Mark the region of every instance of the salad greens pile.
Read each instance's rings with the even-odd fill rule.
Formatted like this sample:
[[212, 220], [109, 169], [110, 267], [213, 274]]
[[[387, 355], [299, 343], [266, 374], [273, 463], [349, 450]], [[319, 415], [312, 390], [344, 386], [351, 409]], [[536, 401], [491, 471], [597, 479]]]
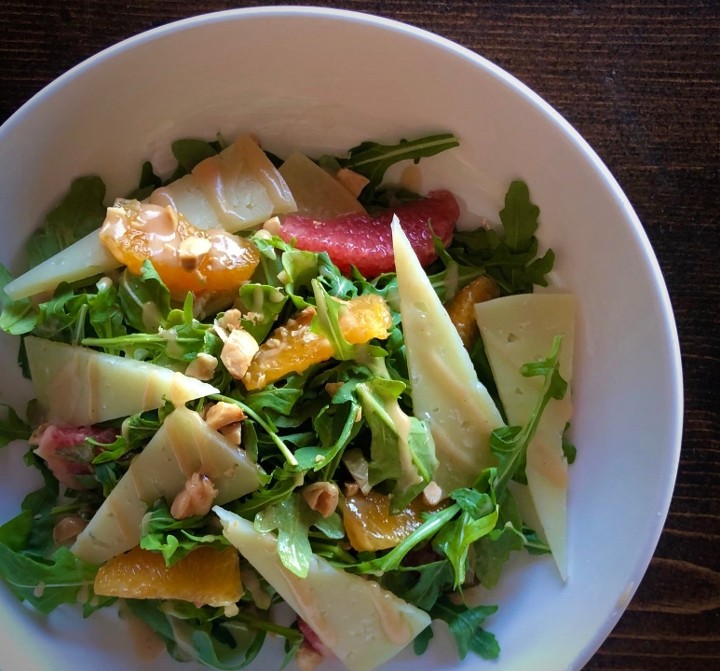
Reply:
[[[489, 659], [499, 656], [498, 642], [483, 625], [497, 606], [467, 604], [462, 591], [473, 585], [494, 586], [512, 552], [546, 553], [549, 549], [523, 521], [507, 484], [523, 477], [524, 454], [548, 399], [562, 398], [567, 386], [558, 373], [559, 339], [545, 360], [526, 365], [522, 375], [542, 377], [545, 385], [529, 424], [501, 428], [492, 433], [490, 448], [498, 461], [482, 472], [472, 486], [454, 491], [446, 505], [424, 511], [422, 524], [390, 550], [357, 552], [350, 547], [339, 511], [326, 518], [308, 507], [299, 488], [313, 482], [352, 483], [346, 455], [361, 453], [372, 489], [392, 495], [393, 512], [403, 510], [431, 480], [435, 456], [429, 426], [413, 416], [395, 274], [342, 276], [327, 254], [303, 251], [264, 231], [249, 234], [262, 258], [252, 279], [240, 289], [235, 306], [256, 313], [241, 324], [259, 342], [305, 306], [317, 310], [313, 328], [332, 342], [335, 358], [255, 391], [248, 391], [220, 364], [209, 382], [222, 393], [188, 404], [200, 412], [208, 402], [223, 401], [240, 406], [245, 413], [242, 446], [263, 471], [262, 488], [227, 505], [227, 509], [254, 522], [257, 529], [277, 533], [280, 560], [296, 575], [305, 576], [313, 552], [347, 572], [368, 576], [403, 599], [448, 624], [461, 659], [471, 652]], [[148, 259], [139, 276], [127, 272], [59, 286], [47, 299], [11, 301], [2, 290], [12, 276], [0, 267], [0, 329], [19, 337], [29, 334], [74, 345], [81, 345], [183, 371], [200, 353], [220, 358], [222, 343], [214, 324], [224, 314], [190, 293], [177, 304]], [[81, 602], [85, 617], [116, 600], [92, 594], [97, 567], [75, 557], [66, 546], [53, 543], [53, 527], [68, 513], [89, 519], [173, 409], [169, 402], [164, 407], [106, 424], [117, 429], [117, 438], [109, 445], [88, 438], [85, 455], [91, 465], [90, 488], [75, 491], [62, 488], [42, 459], [28, 449], [24, 461], [43, 475], [43, 487], [26, 495], [18, 515], [0, 527], [0, 574], [15, 595], [45, 614], [63, 604]], [[305, 639], [298, 625], [280, 626], [270, 614], [279, 597], [259, 576], [248, 582], [237, 613], [179, 601], [127, 600], [128, 607], [163, 639], [170, 654], [180, 660], [195, 659], [213, 669], [240, 669], [252, 662], [269, 634], [284, 638], [287, 663]], [[534, 285], [544, 285], [554, 260], [552, 250], [539, 257], [536, 233], [539, 212], [523, 182], [511, 183], [498, 228], [459, 232], [426, 273], [444, 302], [470, 281], [486, 274], [497, 280], [502, 294], [531, 292]], [[27, 244], [27, 262], [34, 266], [99, 226], [105, 215], [105, 187], [99, 177], [80, 177]], [[388, 146], [365, 141], [344, 157], [322, 157], [318, 163], [349, 167], [370, 179], [360, 199], [370, 209], [413, 195], [383, 184], [384, 171], [398, 160], [418, 160], [459, 144], [453, 135], [443, 134]], [[160, 553], [170, 566], [201, 545], [228, 546], [213, 515], [176, 520], [163, 499], [147, 510], [140, 547]], [[361, 346], [349, 344], [341, 333], [337, 298], [345, 300], [374, 293], [385, 298], [393, 316], [388, 339]], [[162, 184], [177, 179], [226, 145], [220, 137], [215, 141], [179, 140], [171, 146], [179, 166], [165, 182], [145, 163], [134, 197], [140, 199]], [[0, 417], [0, 446], [30, 437], [40, 418], [32, 403], [24, 420], [16, 410], [4, 405]], [[386, 408], [392, 402], [412, 421], [408, 441], [420, 485], [407, 483], [399, 455], [399, 432]], [[495, 389], [481, 343], [471, 353], [479, 378], [490, 390]], [[434, 634], [429, 626], [414, 642], [415, 651], [422, 654]], [[146, 305], [154, 304], [158, 324], [148, 326]], [[27, 360], [21, 343], [18, 362], [27, 376]], [[243, 562], [243, 576], [256, 574]]]

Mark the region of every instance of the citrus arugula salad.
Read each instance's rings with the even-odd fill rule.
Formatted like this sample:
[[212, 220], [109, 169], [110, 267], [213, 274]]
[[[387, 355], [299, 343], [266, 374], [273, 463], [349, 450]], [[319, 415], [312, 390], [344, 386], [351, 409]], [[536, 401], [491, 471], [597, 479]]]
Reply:
[[305, 670], [334, 655], [351, 671], [368, 671], [382, 665], [410, 644], [421, 655], [433, 638], [433, 622], [447, 622], [460, 659], [471, 653], [493, 660], [501, 651], [490, 629], [497, 605], [477, 602], [477, 588], [493, 588], [512, 553], [552, 554], [562, 579], [567, 575], [565, 516], [567, 469], [576, 451], [567, 438], [572, 408], [570, 394], [575, 306], [573, 295], [532, 290], [547, 285], [555, 254], [538, 250], [538, 209], [522, 181], [510, 183], [497, 226], [459, 229], [461, 208], [450, 190], [420, 194], [417, 179], [386, 180], [391, 166], [413, 170], [419, 161], [459, 146], [457, 137], [446, 132], [389, 145], [366, 141], [341, 156], [273, 155], [248, 133], [232, 141], [183, 139], [172, 144], [177, 170], [162, 179], [146, 161], [136, 190], [107, 207], [104, 182], [97, 176], [78, 177], [27, 244], [28, 271], [15, 279], [2, 267], [0, 328], [21, 338], [18, 361], [36, 396], [24, 410], [2, 405], [0, 445], [25, 441], [25, 463], [41, 473], [43, 486], [25, 496], [19, 515], [0, 526], [0, 574], [13, 594], [45, 614], [64, 604], [79, 604], [85, 616], [117, 603], [155, 632], [175, 660], [199, 662], [213, 669], [239, 669], [251, 664], [269, 637], [284, 641], [284, 666], [293, 658]]

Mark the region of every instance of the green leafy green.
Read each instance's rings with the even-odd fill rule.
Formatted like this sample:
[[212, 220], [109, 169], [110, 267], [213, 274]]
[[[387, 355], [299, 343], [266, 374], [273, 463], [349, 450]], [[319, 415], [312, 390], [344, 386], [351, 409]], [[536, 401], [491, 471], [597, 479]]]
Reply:
[[207, 532], [207, 522], [204, 516], [191, 517], [180, 520], [175, 519], [170, 512], [170, 508], [164, 499], [159, 499], [148, 511], [143, 521], [143, 534], [140, 540], [140, 547], [146, 550], [158, 552], [162, 554], [167, 566], [171, 566], [199, 547], [210, 545], [219, 549], [227, 547], [229, 543], [222, 534]]
[[357, 385], [357, 392], [361, 401], [365, 420], [370, 427], [372, 438], [370, 449], [369, 482], [373, 486], [386, 480], [393, 480], [394, 484], [391, 493], [391, 512], [398, 512], [407, 506], [428, 484], [437, 465], [434, 442], [428, 426], [422, 421], [403, 412], [397, 400], [407, 385], [399, 381], [377, 377]]
[[498, 459], [497, 475], [494, 482], [494, 487], [498, 496], [502, 494], [507, 484], [524, 464], [527, 448], [534, 435], [545, 408], [551, 399], [561, 400], [566, 393], [567, 383], [559, 373], [559, 358], [562, 336], [555, 336], [549, 357], [540, 361], [526, 364], [521, 368], [521, 374], [527, 377], [540, 376], [545, 378], [544, 385], [533, 412], [525, 426], [506, 426], [492, 431], [490, 446], [493, 453]]
[[20, 418], [14, 409], [6, 404], [0, 404], [0, 448], [4, 447], [14, 440], [26, 440], [30, 437], [32, 430], [30, 426]]
[[458, 140], [452, 133], [443, 133], [410, 140], [402, 140], [396, 145], [385, 145], [375, 142], [364, 142], [349, 150], [349, 158], [337, 160], [340, 164], [364, 176], [370, 180], [369, 189], [374, 189], [382, 183], [386, 171], [395, 163], [405, 160], [411, 160], [417, 163], [422, 158], [432, 156], [460, 145]]
[[[0, 266], [0, 328], [14, 335], [28, 334], [95, 348], [183, 372], [202, 353], [219, 361], [210, 381], [220, 392], [187, 405], [201, 414], [214, 402], [233, 403], [244, 411], [242, 447], [258, 465], [262, 488], [225, 505], [252, 522], [258, 530], [277, 535], [280, 561], [295, 575], [306, 576], [315, 555], [350, 573], [366, 576], [448, 625], [461, 659], [471, 652], [490, 660], [498, 656], [497, 641], [483, 627], [497, 607], [464, 603], [465, 585], [495, 586], [512, 552], [545, 553], [548, 546], [524, 524], [507, 482], [523, 478], [526, 449], [548, 400], [563, 396], [565, 384], [558, 372], [559, 340], [547, 359], [524, 366], [522, 374], [544, 376], [543, 390], [528, 425], [495, 430], [490, 445], [498, 466], [482, 471], [472, 486], [454, 491], [445, 503], [421, 513], [413, 530], [387, 551], [358, 552], [349, 544], [339, 512], [324, 517], [307, 505], [304, 487], [326, 484], [348, 494], [362, 484], [389, 498], [391, 514], [406, 510], [430, 484], [437, 462], [430, 427], [414, 416], [394, 272], [374, 278], [341, 274], [327, 253], [301, 250], [266, 231], [245, 234], [259, 250], [260, 262], [251, 279], [221, 305], [206, 296], [173, 296], [149, 260], [137, 276], [129, 271], [58, 286], [51, 297], [13, 301], [1, 290], [13, 277]], [[53, 529], [60, 516], [73, 513], [89, 519], [174, 408], [169, 402], [162, 408], [106, 423], [118, 432], [114, 442], [100, 446], [91, 439], [86, 443], [92, 489], [65, 491], [40, 456], [28, 450], [25, 463], [41, 471], [45, 486], [25, 496], [20, 514], [0, 527], [0, 568], [13, 593], [45, 612], [88, 593], [84, 614], [111, 602], [91, 595], [95, 569], [53, 543]], [[255, 661], [269, 633], [285, 638], [286, 662], [298, 651], [304, 637], [297, 627], [277, 624], [266, 609], [280, 600], [272, 588], [243, 563], [258, 584], [238, 602], [238, 612], [179, 601], [128, 600], [129, 609], [159, 635], [174, 658], [218, 669], [240, 669]], [[502, 228], [457, 233], [447, 250], [436, 240], [438, 259], [426, 272], [441, 301], [448, 301], [463, 285], [484, 274], [496, 279], [503, 294], [526, 292], [546, 283], [555, 258], [551, 250], [540, 255], [536, 236], [539, 214], [525, 183], [512, 182], [499, 218]], [[272, 337], [273, 329], [307, 307], [315, 312], [311, 329], [329, 339], [334, 356], [252, 392], [231, 376], [222, 361], [223, 318], [239, 317], [240, 325], [260, 343]], [[369, 178], [360, 200], [372, 211], [419, 197], [416, 193], [383, 183], [389, 168], [401, 161], [417, 161], [458, 145], [455, 135], [444, 133], [391, 144], [364, 141], [342, 158], [322, 157], [318, 163], [334, 171], [344, 166]], [[105, 189], [98, 177], [77, 179], [28, 246], [33, 265], [100, 225], [104, 216]], [[228, 543], [212, 515], [175, 520], [165, 499], [152, 503], [143, 522], [140, 547], [161, 554], [169, 567], [201, 545], [224, 547]], [[387, 338], [358, 346], [348, 342], [340, 326], [347, 300], [374, 293], [387, 301], [391, 317]], [[216, 140], [182, 139], [171, 146], [178, 167], [165, 179], [147, 161], [143, 164], [138, 185], [130, 197], [145, 198], [157, 187], [179, 179], [226, 146], [220, 136]], [[27, 425], [12, 408], [0, 409], [0, 446], [29, 437], [34, 414]], [[491, 369], [480, 345], [471, 354], [480, 379], [495, 395]], [[430, 626], [414, 642], [418, 653], [426, 648], [433, 634]], [[576, 450], [564, 435], [564, 451], [571, 462]]]
[[148, 259], [142, 266], [140, 277], [126, 270], [121, 274], [118, 290], [118, 297], [126, 322], [136, 330], [140, 332], [151, 333], [156, 332], [158, 327], [163, 325], [166, 317], [170, 310], [170, 292]]
[[503, 294], [531, 293], [534, 285], [547, 286], [547, 276], [554, 264], [554, 252], [548, 249], [542, 256], [538, 256], [538, 242], [535, 235], [538, 225], [539, 208], [531, 202], [527, 185], [521, 181], [513, 181], [507, 191], [504, 209], [499, 213], [503, 228], [501, 233], [491, 228], [478, 228], [472, 231], [457, 231], [447, 253], [462, 266], [480, 268], [497, 281]]
[[48, 259], [99, 227], [105, 218], [106, 208], [104, 203], [105, 185], [98, 176], [85, 176], [74, 179], [68, 192], [48, 215], [44, 226], [31, 235], [26, 246], [27, 265], [33, 267]]

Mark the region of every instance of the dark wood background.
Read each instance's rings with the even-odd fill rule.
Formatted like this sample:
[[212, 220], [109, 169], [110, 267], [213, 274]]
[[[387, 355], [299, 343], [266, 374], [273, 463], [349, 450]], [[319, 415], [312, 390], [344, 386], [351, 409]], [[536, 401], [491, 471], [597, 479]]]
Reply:
[[[716, 0], [603, 2], [526, 0], [522, 1], [346, 0], [337, 3], [313, 2], [373, 13], [434, 31], [484, 55], [529, 85], [569, 120], [599, 153], [628, 195], [646, 229], [666, 277], [677, 320], [683, 356], [686, 403], [684, 437], [676, 491], [664, 531], [646, 577], [616, 628], [584, 671], [720, 671], [720, 337], [720, 31], [720, 3]], [[0, 0], [0, 122], [51, 80], [90, 55], [126, 37], [179, 18], [237, 6], [311, 3], [241, 3], [177, 0]]]

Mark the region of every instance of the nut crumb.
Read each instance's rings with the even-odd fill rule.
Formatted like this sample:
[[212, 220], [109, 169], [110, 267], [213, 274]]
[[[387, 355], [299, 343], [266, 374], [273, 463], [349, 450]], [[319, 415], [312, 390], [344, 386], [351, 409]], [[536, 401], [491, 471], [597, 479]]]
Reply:
[[221, 359], [230, 374], [236, 379], [242, 379], [246, 373], [253, 358], [259, 349], [259, 345], [252, 335], [239, 327], [231, 331], [223, 346], [221, 354]]
[[186, 370], [185, 375], [204, 381], [212, 378], [217, 367], [218, 363], [217, 358], [206, 353], [199, 353], [193, 361], [191, 361]]
[[218, 430], [231, 424], [242, 421], [245, 417], [245, 414], [241, 407], [232, 403], [221, 401], [210, 406], [205, 413], [205, 421], [213, 430]]

